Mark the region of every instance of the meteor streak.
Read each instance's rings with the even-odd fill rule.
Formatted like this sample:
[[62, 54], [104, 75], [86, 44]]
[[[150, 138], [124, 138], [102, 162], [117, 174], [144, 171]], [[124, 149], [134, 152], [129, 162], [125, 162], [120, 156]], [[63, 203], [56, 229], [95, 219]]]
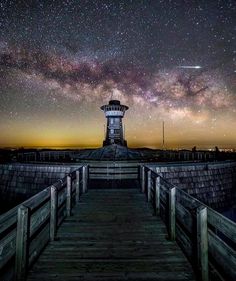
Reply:
[[196, 66], [177, 66], [177, 68], [188, 69], [201, 69], [202, 67], [198, 65]]

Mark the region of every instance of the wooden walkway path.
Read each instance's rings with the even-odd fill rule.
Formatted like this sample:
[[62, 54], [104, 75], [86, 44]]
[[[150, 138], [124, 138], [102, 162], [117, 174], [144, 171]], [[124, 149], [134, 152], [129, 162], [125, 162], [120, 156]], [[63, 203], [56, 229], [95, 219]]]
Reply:
[[50, 243], [46, 248], [36, 263], [28, 274], [28, 281], [33, 281], [37, 280], [44, 281], [59, 280], [57, 281], [94, 280], [110, 281], [127, 280], [141, 280], [145, 281], [156, 280], [195, 280], [192, 268], [176, 243], [168, 240], [166, 230], [159, 217], [152, 216], [152, 212], [146, 201], [145, 196], [135, 189], [115, 190], [91, 190], [82, 196], [79, 204], [74, 210], [73, 216], [66, 218], [59, 230], [57, 235], [58, 240]]

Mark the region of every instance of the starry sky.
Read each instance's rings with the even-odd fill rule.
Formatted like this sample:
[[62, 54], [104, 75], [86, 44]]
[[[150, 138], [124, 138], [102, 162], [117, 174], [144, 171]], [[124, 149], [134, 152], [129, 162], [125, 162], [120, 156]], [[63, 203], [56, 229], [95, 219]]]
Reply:
[[38, 0], [24, 1], [0, 0], [0, 147], [17, 147], [100, 147], [103, 142], [105, 118], [100, 106], [107, 103], [111, 98], [120, 100], [129, 107], [124, 119], [127, 140], [130, 147], [161, 147], [162, 139], [162, 122], [165, 121], [165, 140], [167, 148], [210, 148], [216, 146], [223, 148], [236, 148], [236, 142], [236, 2], [229, 0], [159, 0], [90, 1], [86, 0], [42, 1]]

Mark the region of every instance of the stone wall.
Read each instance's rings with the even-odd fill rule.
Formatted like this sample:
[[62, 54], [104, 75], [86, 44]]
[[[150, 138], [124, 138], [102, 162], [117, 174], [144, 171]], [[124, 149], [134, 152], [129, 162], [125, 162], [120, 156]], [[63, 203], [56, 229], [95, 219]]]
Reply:
[[63, 165], [27, 164], [2, 164], [0, 167], [0, 194], [1, 212], [5, 211], [8, 209], [21, 202], [42, 190], [59, 179], [63, 177], [73, 169], [76, 169], [70, 166]]
[[236, 203], [236, 162], [219, 162], [215, 163], [205, 163], [175, 164], [157, 165], [153, 169], [157, 171], [161, 176], [165, 178], [171, 183], [185, 190], [190, 194], [206, 204], [213, 208], [218, 209], [226, 207], [231, 206]]

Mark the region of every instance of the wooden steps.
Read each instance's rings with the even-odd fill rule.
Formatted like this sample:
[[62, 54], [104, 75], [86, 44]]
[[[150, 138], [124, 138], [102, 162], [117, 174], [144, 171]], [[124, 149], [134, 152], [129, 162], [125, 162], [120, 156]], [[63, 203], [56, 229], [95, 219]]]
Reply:
[[114, 190], [91, 190], [86, 194], [81, 197], [81, 202], [74, 210], [73, 216], [67, 218], [59, 229], [57, 236], [58, 240], [50, 243], [31, 270], [28, 275], [28, 281], [33, 281], [37, 280], [44, 281], [56, 280], [60, 281], [89, 280], [93, 281], [106, 280], [117, 281], [122, 280], [145, 280], [149, 281], [154, 280], [195, 280], [191, 266], [179, 248], [176, 243], [168, 240], [166, 230], [164, 225], [159, 218], [153, 216], [143, 194], [134, 189]]

